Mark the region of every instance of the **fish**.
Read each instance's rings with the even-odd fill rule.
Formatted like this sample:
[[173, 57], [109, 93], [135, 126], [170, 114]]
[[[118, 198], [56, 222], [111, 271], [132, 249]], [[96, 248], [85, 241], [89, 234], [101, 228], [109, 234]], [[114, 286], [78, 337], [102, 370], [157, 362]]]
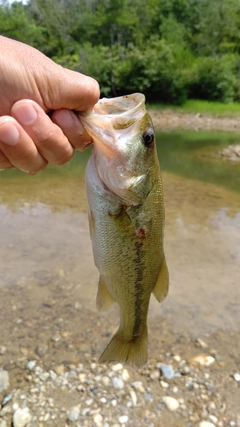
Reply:
[[120, 326], [100, 357], [99, 362], [104, 363], [118, 362], [138, 368], [147, 363], [148, 355], [148, 337], [147, 318], [151, 292], [160, 303], [166, 298], [169, 286], [169, 275], [163, 247], [164, 227], [164, 211], [163, 190], [153, 124], [145, 105], [145, 97], [141, 92], [118, 97], [100, 99], [91, 112], [80, 113], [80, 120], [93, 141], [93, 149], [86, 167], [85, 177], [89, 216], [89, 225], [94, 261], [100, 275], [97, 294], [97, 308], [106, 312], [117, 302], [120, 312]]

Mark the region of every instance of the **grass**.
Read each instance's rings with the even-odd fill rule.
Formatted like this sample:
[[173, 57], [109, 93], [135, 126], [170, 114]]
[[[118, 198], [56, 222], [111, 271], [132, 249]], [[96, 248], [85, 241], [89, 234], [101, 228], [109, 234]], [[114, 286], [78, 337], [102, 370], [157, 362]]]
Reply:
[[184, 112], [193, 113], [197, 114], [197, 113], [226, 116], [239, 115], [240, 113], [240, 103], [225, 103], [209, 101], [197, 100], [187, 100], [185, 103], [179, 106], [174, 105], [162, 104], [148, 104], [148, 109], [169, 109]]

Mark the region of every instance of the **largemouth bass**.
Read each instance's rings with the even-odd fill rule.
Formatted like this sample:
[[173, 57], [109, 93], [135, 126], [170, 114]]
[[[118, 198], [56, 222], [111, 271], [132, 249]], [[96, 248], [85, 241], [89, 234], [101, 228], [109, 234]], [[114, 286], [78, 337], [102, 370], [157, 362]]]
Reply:
[[116, 301], [120, 309], [120, 327], [100, 357], [100, 363], [109, 362], [123, 362], [138, 367], [147, 362], [147, 348], [148, 344], [147, 317], [151, 292], [160, 303], [166, 296], [168, 291], [169, 277], [163, 248], [164, 212], [162, 182], [156, 149], [153, 125], [150, 117], [145, 108], [145, 96], [139, 93], [110, 99], [103, 98], [95, 106], [93, 112], [80, 114], [82, 123], [94, 141], [93, 150], [86, 168], [86, 184], [89, 209], [89, 223], [95, 264], [100, 273], [97, 297], [97, 305], [100, 310], [108, 310]]

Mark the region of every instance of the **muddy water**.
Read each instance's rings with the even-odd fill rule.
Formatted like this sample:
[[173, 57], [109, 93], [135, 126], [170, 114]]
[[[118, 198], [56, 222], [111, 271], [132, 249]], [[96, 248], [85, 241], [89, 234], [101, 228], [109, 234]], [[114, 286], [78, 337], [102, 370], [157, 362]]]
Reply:
[[[59, 169], [51, 168], [33, 178], [15, 170], [0, 173], [0, 299], [1, 303], [0, 318], [0, 331], [1, 341], [8, 348], [4, 360], [6, 364], [11, 357], [23, 354], [33, 358], [37, 345], [51, 341], [55, 344], [46, 356], [59, 362], [77, 359], [83, 348], [98, 355], [108, 340], [108, 335], [115, 331], [118, 324], [118, 314], [114, 309], [111, 315], [97, 313], [95, 304], [98, 276], [93, 260], [87, 222], [87, 207], [83, 174], [88, 154], [79, 154], [67, 165]], [[166, 217], [165, 246], [171, 281], [169, 296], [161, 307], [152, 299], [149, 312], [150, 336], [150, 354], [158, 351], [159, 340], [166, 343], [165, 350], [169, 350], [168, 343], [178, 342], [176, 337], [184, 336], [181, 353], [187, 353], [187, 339], [210, 337], [229, 355], [234, 353], [235, 360], [239, 352], [239, 341], [234, 338], [234, 345], [229, 349], [229, 343], [240, 331], [240, 165], [227, 163], [218, 157], [218, 148], [229, 143], [230, 135], [227, 139], [216, 134], [207, 140], [201, 136], [197, 139], [185, 134], [158, 134], [158, 144], [164, 182]], [[61, 349], [61, 354], [57, 351], [58, 339], [54, 335], [61, 333], [65, 344]], [[221, 170], [226, 179], [222, 180]]]

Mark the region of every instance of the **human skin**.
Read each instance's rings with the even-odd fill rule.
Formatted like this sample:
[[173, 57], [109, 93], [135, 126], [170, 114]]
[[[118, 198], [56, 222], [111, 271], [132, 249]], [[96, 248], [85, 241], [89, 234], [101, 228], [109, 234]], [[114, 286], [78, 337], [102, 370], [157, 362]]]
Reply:
[[37, 50], [25, 44], [0, 36], [0, 171], [14, 167], [29, 173], [34, 174], [44, 169], [48, 164], [61, 165], [67, 162], [72, 158], [75, 149], [82, 150], [92, 142], [90, 137], [84, 129], [75, 112], [90, 111], [99, 98], [99, 85], [95, 80], [82, 74], [66, 69], [55, 63]]

